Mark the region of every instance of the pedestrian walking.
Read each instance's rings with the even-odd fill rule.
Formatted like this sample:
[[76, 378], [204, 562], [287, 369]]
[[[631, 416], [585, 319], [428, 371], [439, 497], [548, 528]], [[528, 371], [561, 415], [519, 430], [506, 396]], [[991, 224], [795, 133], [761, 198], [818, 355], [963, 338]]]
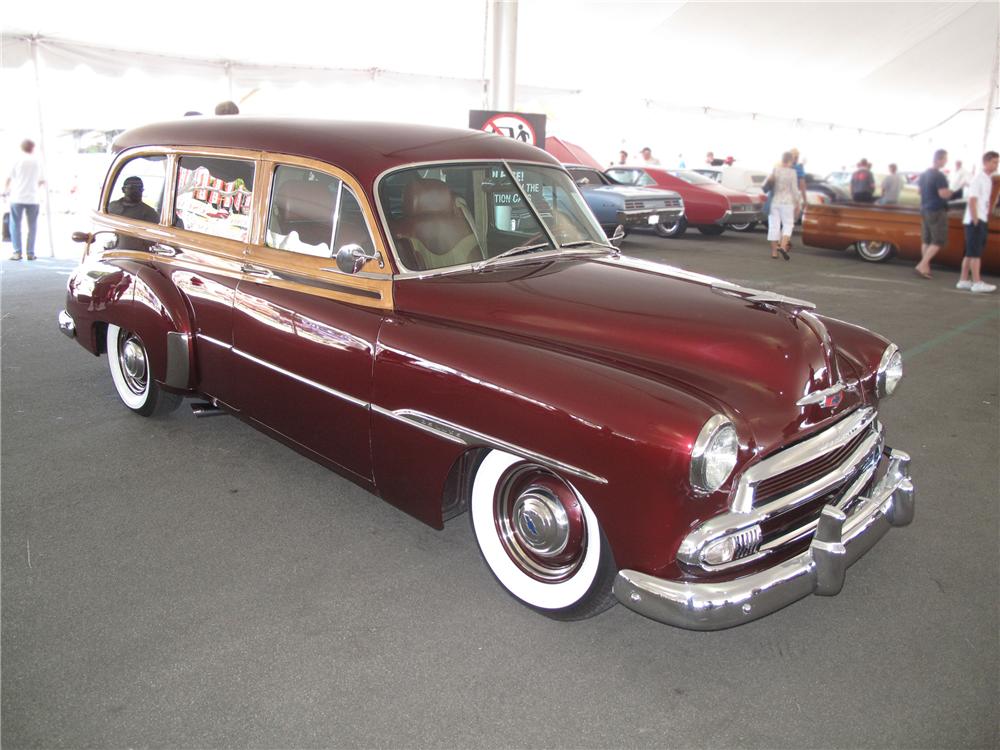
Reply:
[[986, 244], [990, 211], [990, 203], [992, 188], [992, 175], [996, 173], [1000, 162], [1000, 154], [995, 151], [989, 151], [984, 154], [982, 161], [983, 168], [971, 181], [967, 187], [967, 203], [963, 220], [965, 237], [965, 251], [961, 267], [960, 279], [955, 286], [959, 289], [968, 290], [974, 293], [991, 293], [997, 289], [996, 285], [983, 282], [980, 274], [982, 253]]
[[[35, 145], [29, 138], [21, 142], [21, 155], [15, 162], [5, 182], [4, 195], [10, 199], [9, 229], [13, 248], [12, 260], [21, 260], [22, 250], [26, 250], [26, 259], [30, 261], [35, 259], [35, 242], [39, 209], [39, 189], [44, 183], [39, 160], [34, 153]], [[27, 218], [27, 235], [26, 242], [22, 242], [22, 217]]]
[[922, 173], [918, 181], [921, 199], [922, 237], [921, 259], [915, 267], [916, 273], [927, 279], [932, 278], [930, 271], [930, 262], [947, 241], [948, 229], [947, 202], [953, 195], [948, 186], [948, 181], [941, 170], [947, 162], [947, 150], [939, 149], [934, 154], [932, 166]]
[[793, 166], [795, 156], [790, 152], [785, 152], [782, 156], [781, 165], [776, 167], [765, 183], [764, 189], [772, 194], [769, 213], [768, 238], [771, 244], [771, 256], [774, 260], [779, 257], [790, 260], [789, 248], [795, 221], [801, 200], [798, 177]]

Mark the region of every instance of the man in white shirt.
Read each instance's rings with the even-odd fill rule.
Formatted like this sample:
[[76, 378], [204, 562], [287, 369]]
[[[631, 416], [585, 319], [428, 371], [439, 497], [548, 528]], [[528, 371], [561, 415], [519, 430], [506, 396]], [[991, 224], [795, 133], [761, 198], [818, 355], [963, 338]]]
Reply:
[[956, 285], [957, 289], [965, 289], [975, 293], [990, 293], [996, 290], [997, 286], [982, 281], [980, 274], [981, 256], [987, 240], [989, 215], [991, 211], [992, 175], [997, 171], [1000, 158], [997, 151], [990, 151], [983, 155], [983, 168], [968, 185], [966, 210], [963, 221], [965, 233], [965, 255], [962, 262], [960, 279]]
[[30, 140], [24, 140], [21, 144], [22, 155], [14, 164], [5, 183], [4, 194], [8, 196], [11, 204], [9, 224], [13, 250], [12, 260], [20, 260], [22, 255], [21, 222], [22, 216], [26, 216], [28, 221], [28, 230], [26, 246], [26, 257], [29, 261], [35, 259], [34, 247], [39, 209], [38, 189], [43, 183], [40, 164], [34, 153], [35, 143]]
[[949, 182], [949, 188], [953, 194], [952, 199], [956, 200], [964, 197], [963, 190], [971, 182], [972, 176], [968, 170], [964, 169], [962, 161], [956, 159], [955, 166], [955, 170], [951, 176]]

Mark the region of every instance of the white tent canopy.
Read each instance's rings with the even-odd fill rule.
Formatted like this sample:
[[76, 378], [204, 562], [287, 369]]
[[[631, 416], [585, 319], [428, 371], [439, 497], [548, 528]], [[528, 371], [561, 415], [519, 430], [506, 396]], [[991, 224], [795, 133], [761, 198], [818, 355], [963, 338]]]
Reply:
[[[995, 87], [1000, 19], [997, 2], [872, 3], [549, 2], [520, 0], [518, 13], [517, 108], [549, 115], [549, 132], [580, 143], [604, 160], [618, 149], [651, 145], [665, 161], [697, 159], [707, 148], [761, 163], [793, 144], [831, 168], [863, 156], [926, 160], [932, 146], [947, 145], [970, 160], [980, 150], [991, 85]], [[248, 112], [466, 125], [468, 109], [485, 106], [489, 2], [386, 2], [317, 4], [304, 2], [213, 4], [177, 0], [167, 5], [103, 8], [73, 2], [5, 7], [2, 70], [6, 101], [3, 130], [20, 135], [37, 127], [35, 58], [44, 119], [49, 130], [80, 128], [118, 129], [195, 110], [210, 111], [216, 101], [233, 98]]]

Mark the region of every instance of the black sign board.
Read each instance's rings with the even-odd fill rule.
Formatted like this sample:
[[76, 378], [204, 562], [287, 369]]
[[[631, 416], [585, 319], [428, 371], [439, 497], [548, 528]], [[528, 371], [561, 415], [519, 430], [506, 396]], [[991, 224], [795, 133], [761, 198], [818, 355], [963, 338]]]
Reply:
[[469, 110], [469, 127], [475, 129], [498, 134], [507, 137], [544, 149], [545, 145], [545, 136], [546, 116], [542, 114], [499, 111], [477, 110]]

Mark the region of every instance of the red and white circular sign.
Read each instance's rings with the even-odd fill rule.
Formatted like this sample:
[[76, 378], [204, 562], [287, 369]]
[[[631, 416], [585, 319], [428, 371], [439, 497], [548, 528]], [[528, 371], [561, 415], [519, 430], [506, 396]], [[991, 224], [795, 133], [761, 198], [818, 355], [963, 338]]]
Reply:
[[518, 141], [538, 146], [536, 134], [534, 129], [528, 120], [515, 114], [505, 113], [495, 115], [489, 118], [482, 127], [484, 131], [511, 138]]

